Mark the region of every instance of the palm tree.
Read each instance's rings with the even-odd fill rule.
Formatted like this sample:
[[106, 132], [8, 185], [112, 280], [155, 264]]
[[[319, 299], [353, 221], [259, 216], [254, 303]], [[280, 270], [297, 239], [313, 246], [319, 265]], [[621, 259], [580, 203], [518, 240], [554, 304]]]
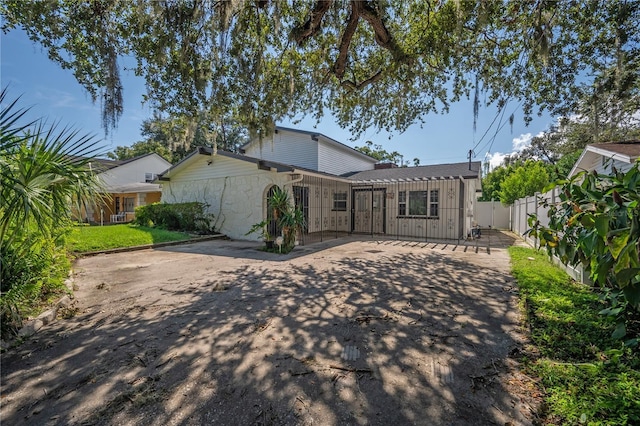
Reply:
[[0, 248], [1, 260], [0, 305], [3, 321], [9, 313], [13, 319], [18, 313], [17, 303], [30, 293], [25, 290], [48, 274], [40, 268], [49, 266], [56, 269], [55, 260], [48, 262], [40, 257], [37, 261], [29, 261], [35, 256], [42, 256], [42, 243], [48, 241], [59, 249], [61, 244], [58, 240], [70, 218], [72, 203], [85, 201], [97, 197], [103, 189], [101, 183], [92, 171], [89, 164], [101, 151], [93, 136], [80, 134], [78, 130], [67, 127], [59, 129], [57, 123], [50, 125], [41, 119], [20, 124], [28, 110], [17, 107], [18, 98], [5, 106], [6, 88], [0, 93], [2, 108], [0, 115]]

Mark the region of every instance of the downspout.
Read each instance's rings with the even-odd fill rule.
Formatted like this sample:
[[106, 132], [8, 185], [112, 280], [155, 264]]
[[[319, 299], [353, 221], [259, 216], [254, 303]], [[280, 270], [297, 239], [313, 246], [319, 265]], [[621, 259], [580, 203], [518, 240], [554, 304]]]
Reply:
[[303, 175], [299, 173], [295, 173], [300, 175], [300, 177], [287, 182], [283, 184], [283, 186], [300, 182], [304, 179], [304, 175]]

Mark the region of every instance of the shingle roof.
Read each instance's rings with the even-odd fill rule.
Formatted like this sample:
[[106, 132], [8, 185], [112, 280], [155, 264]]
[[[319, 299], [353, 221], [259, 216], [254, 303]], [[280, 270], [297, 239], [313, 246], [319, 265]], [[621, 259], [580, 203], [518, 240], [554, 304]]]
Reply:
[[449, 177], [478, 178], [481, 166], [481, 161], [471, 162], [431, 165], [412, 167], [405, 167], [364, 171], [356, 173], [347, 177], [351, 180], [387, 180], [412, 179]]
[[625, 141], [627, 142], [613, 143], [605, 143], [595, 144], [589, 145], [595, 148], [603, 149], [614, 153], [621, 154], [629, 158], [633, 161], [640, 156], [640, 141]]

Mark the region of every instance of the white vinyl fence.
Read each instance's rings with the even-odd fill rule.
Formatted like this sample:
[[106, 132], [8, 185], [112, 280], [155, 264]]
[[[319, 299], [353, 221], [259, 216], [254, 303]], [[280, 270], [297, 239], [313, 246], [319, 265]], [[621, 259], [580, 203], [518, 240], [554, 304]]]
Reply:
[[[536, 195], [516, 200], [511, 207], [511, 230], [521, 236], [524, 240], [535, 248], [540, 248], [539, 240], [525, 234], [530, 228], [528, 224], [528, 219], [531, 214], [535, 214], [537, 218], [543, 226], [548, 226], [550, 221], [548, 214], [549, 208], [542, 204], [552, 204], [559, 201], [558, 196], [559, 188], [556, 187], [550, 191], [543, 194], [537, 193]], [[578, 264], [575, 268], [569, 265], [564, 265], [557, 257], [553, 257], [553, 261], [565, 270], [571, 277], [577, 281], [590, 284], [589, 273]]]
[[500, 201], [477, 201], [476, 216], [475, 218], [478, 225], [482, 228], [486, 229], [490, 228], [507, 230], [511, 229], [511, 207], [502, 205]]

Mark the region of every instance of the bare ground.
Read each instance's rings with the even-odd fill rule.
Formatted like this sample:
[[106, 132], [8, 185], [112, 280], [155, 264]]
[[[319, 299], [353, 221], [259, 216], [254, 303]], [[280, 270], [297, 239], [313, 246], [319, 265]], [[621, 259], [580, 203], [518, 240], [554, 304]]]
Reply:
[[521, 347], [515, 283], [509, 273], [509, 258], [504, 248], [487, 249], [443, 244], [349, 239], [299, 248], [287, 256], [260, 252], [247, 242], [213, 241], [154, 250], [104, 255], [82, 259], [76, 264], [77, 316], [54, 323], [20, 346], [2, 355], [1, 420], [7, 424], [107, 424], [130, 425], [163, 424], [188, 425], [213, 424], [298, 425], [423, 424], [428, 425], [531, 424], [534, 420], [534, 386], [517, 369], [517, 362], [511, 358]]

